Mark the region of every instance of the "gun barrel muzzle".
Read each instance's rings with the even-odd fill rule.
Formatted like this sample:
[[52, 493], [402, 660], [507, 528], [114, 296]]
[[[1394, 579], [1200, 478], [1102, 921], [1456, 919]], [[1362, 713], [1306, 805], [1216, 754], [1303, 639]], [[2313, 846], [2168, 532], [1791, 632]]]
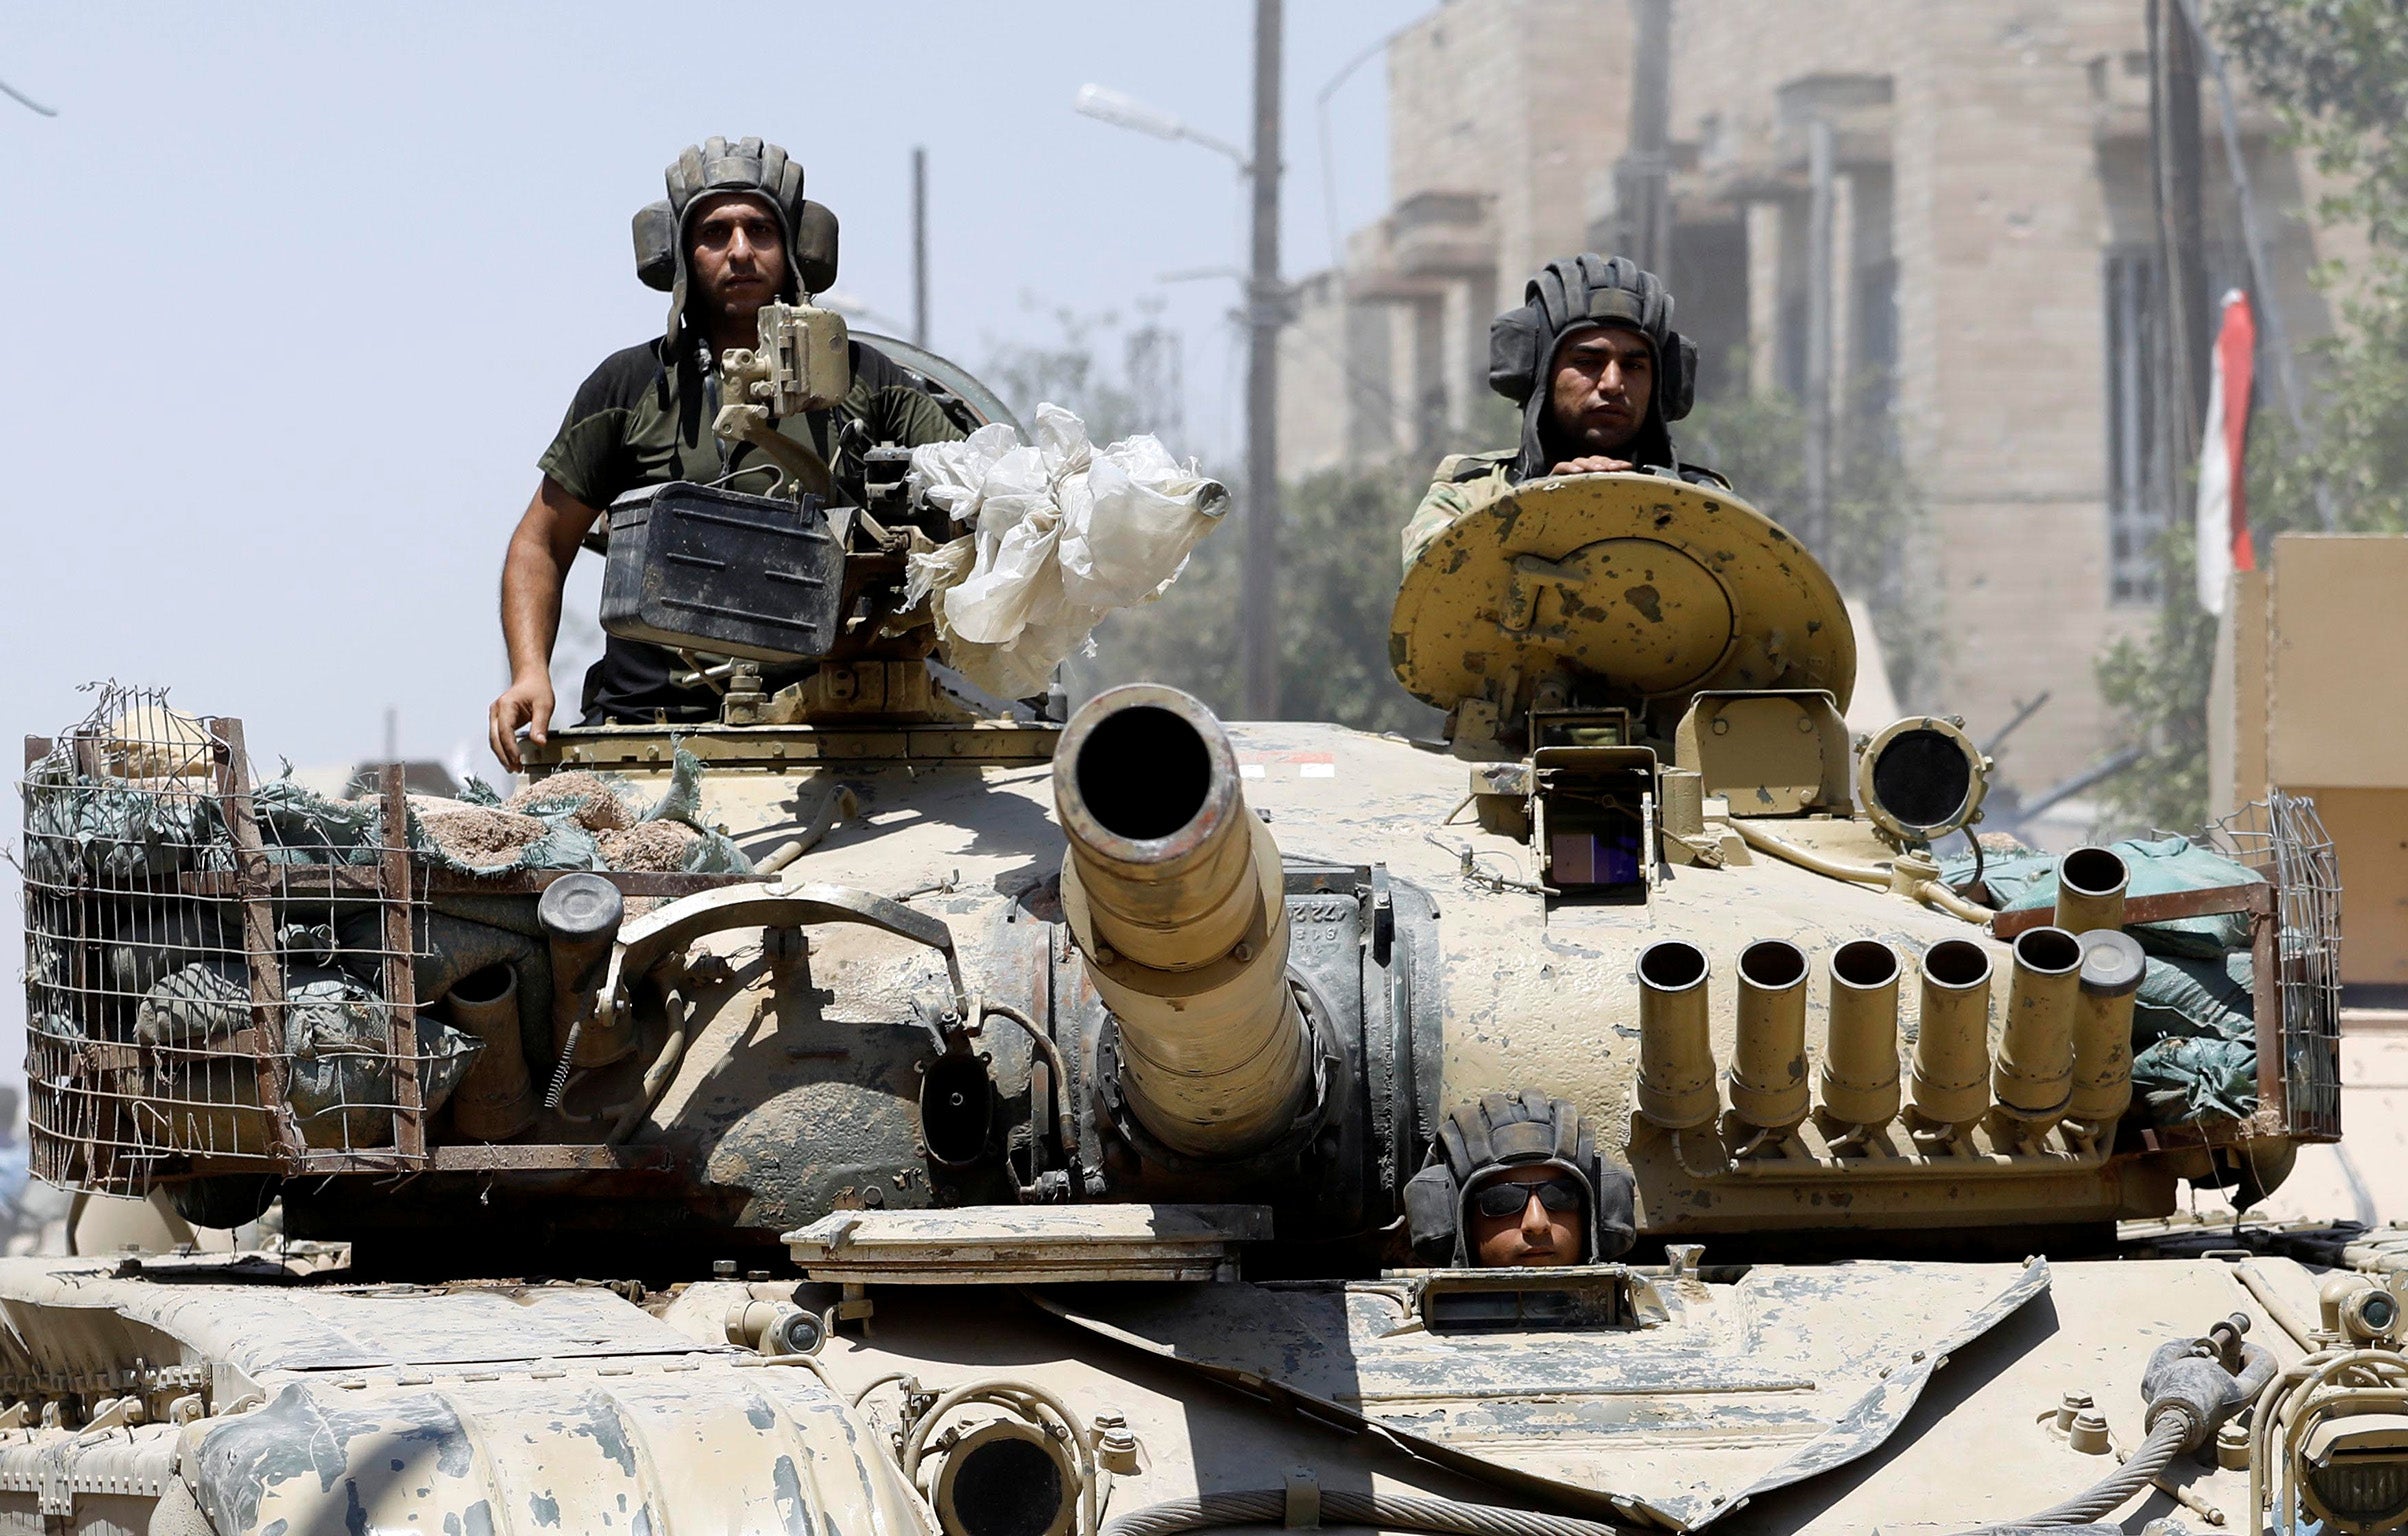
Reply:
[[507, 964], [495, 964], [471, 973], [457, 981], [444, 1000], [453, 1024], [484, 1045], [452, 1094], [453, 1127], [471, 1140], [504, 1141], [525, 1129], [535, 1119], [536, 1101], [525, 1056], [515, 974]]
[[1176, 689], [1142, 683], [1107, 690], [1079, 710], [1064, 730], [1053, 767], [1057, 811], [1069, 845], [1062, 876], [1063, 910], [1092, 980], [1118, 1024], [1118, 1085], [1123, 1101], [1145, 1131], [1177, 1155], [1205, 1158], [1245, 1156], [1278, 1139], [1302, 1112], [1313, 1089], [1313, 1042], [1287, 975], [1290, 934], [1279, 853], [1268, 829], [1246, 806], [1233, 749], [1221, 724], [1199, 701]]
[[2132, 1026], [2137, 990], [2146, 973], [2146, 957], [2139, 943], [2121, 930], [2095, 930], [2083, 935], [2079, 1002], [2075, 1013], [2072, 1094], [2066, 1110], [2067, 1118], [2100, 1128], [2112, 1126], [2128, 1108], [2132, 1095]]
[[624, 896], [610, 880], [598, 874], [580, 872], [564, 875], [547, 886], [538, 902], [538, 919], [548, 941], [553, 980], [554, 1046], [574, 1067], [589, 1068], [611, 1064], [634, 1051], [636, 1043], [631, 1020], [613, 1014], [600, 994], [624, 914]]

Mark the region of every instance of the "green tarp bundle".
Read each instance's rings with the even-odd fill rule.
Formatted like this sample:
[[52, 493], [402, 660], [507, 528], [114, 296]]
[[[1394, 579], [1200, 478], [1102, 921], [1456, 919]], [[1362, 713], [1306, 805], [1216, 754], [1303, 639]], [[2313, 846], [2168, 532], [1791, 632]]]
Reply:
[[[2184, 837], [2172, 835], [2154, 839], [2125, 839], [2108, 846], [2123, 859], [2131, 875], [2127, 896], [2134, 898], [2262, 882], [2258, 873]], [[2214, 959], [2249, 945], [2249, 917], [2235, 913], [2135, 925], [2128, 930], [2150, 953]], [[2008, 912], [2053, 907], [2057, 893], [2057, 855], [2037, 852], [1988, 858], [1982, 878], [1993, 904]], [[1947, 860], [1942, 871], [1952, 885], [1971, 877], [1973, 865], [1970, 854]]]
[[[2249, 916], [2236, 913], [2132, 925], [2128, 930], [2149, 955], [2135, 1004], [2133, 1077], [2136, 1099], [2152, 1125], [2187, 1124], [2217, 1117], [2244, 1118], [2257, 1107], [2257, 1080]], [[2258, 873], [2180, 835], [2149, 839], [2127, 839], [2110, 845], [2130, 870], [2129, 898], [2263, 882]], [[2007, 912], [2053, 907], [2057, 894], [2057, 855], [2034, 852], [1987, 857], [1981, 880], [1992, 904]], [[1943, 879], [1956, 887], [1973, 878], [1974, 861], [1968, 853], [1943, 861]]]

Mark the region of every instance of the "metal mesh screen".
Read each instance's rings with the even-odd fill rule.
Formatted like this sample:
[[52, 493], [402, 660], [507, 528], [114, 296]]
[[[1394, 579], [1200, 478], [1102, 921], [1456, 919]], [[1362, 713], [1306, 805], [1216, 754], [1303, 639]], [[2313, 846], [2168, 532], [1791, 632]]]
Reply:
[[404, 841], [406, 816], [389, 815], [376, 797], [344, 803], [348, 824], [276, 813], [275, 794], [254, 789], [238, 722], [175, 712], [162, 692], [109, 686], [90, 715], [54, 742], [29, 741], [23, 795], [29, 1114], [33, 1171], [55, 1185], [112, 1194], [143, 1194], [160, 1180], [194, 1174], [408, 1166], [423, 1155], [422, 1085], [442, 1069], [422, 1041], [413, 1003], [414, 934], [425, 932]]
[[2276, 994], [2280, 1007], [2284, 1075], [2284, 1130], [2325, 1140], [2340, 1136], [2341, 887], [2334, 847], [2310, 798], [2276, 793], [2217, 823], [2215, 831], [2237, 859], [2271, 876], [2277, 891], [2279, 925], [2274, 948]]

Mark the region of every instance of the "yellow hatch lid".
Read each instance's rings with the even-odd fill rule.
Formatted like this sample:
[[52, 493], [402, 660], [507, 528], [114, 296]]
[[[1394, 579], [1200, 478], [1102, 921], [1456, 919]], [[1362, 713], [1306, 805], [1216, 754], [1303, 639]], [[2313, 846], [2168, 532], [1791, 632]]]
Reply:
[[1390, 654], [1398, 680], [1413, 695], [1444, 710], [1486, 697], [1508, 718], [1526, 708], [1532, 683], [1560, 665], [1646, 700], [1681, 697], [1707, 689], [1827, 689], [1845, 710], [1857, 669], [1853, 630], [1840, 593], [1819, 563], [1769, 518], [1727, 492], [1651, 474], [1619, 473], [1535, 479], [1471, 511], [1430, 542], [1406, 571], [1391, 622]]

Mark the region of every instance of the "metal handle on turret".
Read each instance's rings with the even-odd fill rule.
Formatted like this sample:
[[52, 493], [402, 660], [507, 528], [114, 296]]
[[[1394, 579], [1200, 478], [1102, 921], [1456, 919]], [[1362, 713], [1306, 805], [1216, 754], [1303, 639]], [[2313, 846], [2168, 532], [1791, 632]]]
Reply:
[[1220, 723], [1198, 700], [1168, 686], [1130, 685], [1099, 694], [1065, 728], [1053, 766], [1057, 809], [1069, 846], [1062, 873], [1063, 912], [1098, 992], [1118, 1023], [1118, 1094], [1146, 1133], [1182, 1157], [1234, 1158], [1261, 1151], [1291, 1128], [1313, 1092], [1314, 1055], [1310, 1033], [1287, 975], [1290, 932], [1278, 850], [1268, 830], [1246, 805], [1234, 752]]
[[547, 938], [553, 977], [553, 999], [557, 1061], [543, 1102], [546, 1109], [558, 1109], [572, 1069], [608, 1064], [633, 1048], [632, 1033], [611, 1019], [597, 1017], [597, 1006], [608, 1003], [600, 989], [624, 913], [624, 899], [614, 884], [603, 875], [579, 872], [563, 876], [546, 887], [538, 905], [538, 918]]

